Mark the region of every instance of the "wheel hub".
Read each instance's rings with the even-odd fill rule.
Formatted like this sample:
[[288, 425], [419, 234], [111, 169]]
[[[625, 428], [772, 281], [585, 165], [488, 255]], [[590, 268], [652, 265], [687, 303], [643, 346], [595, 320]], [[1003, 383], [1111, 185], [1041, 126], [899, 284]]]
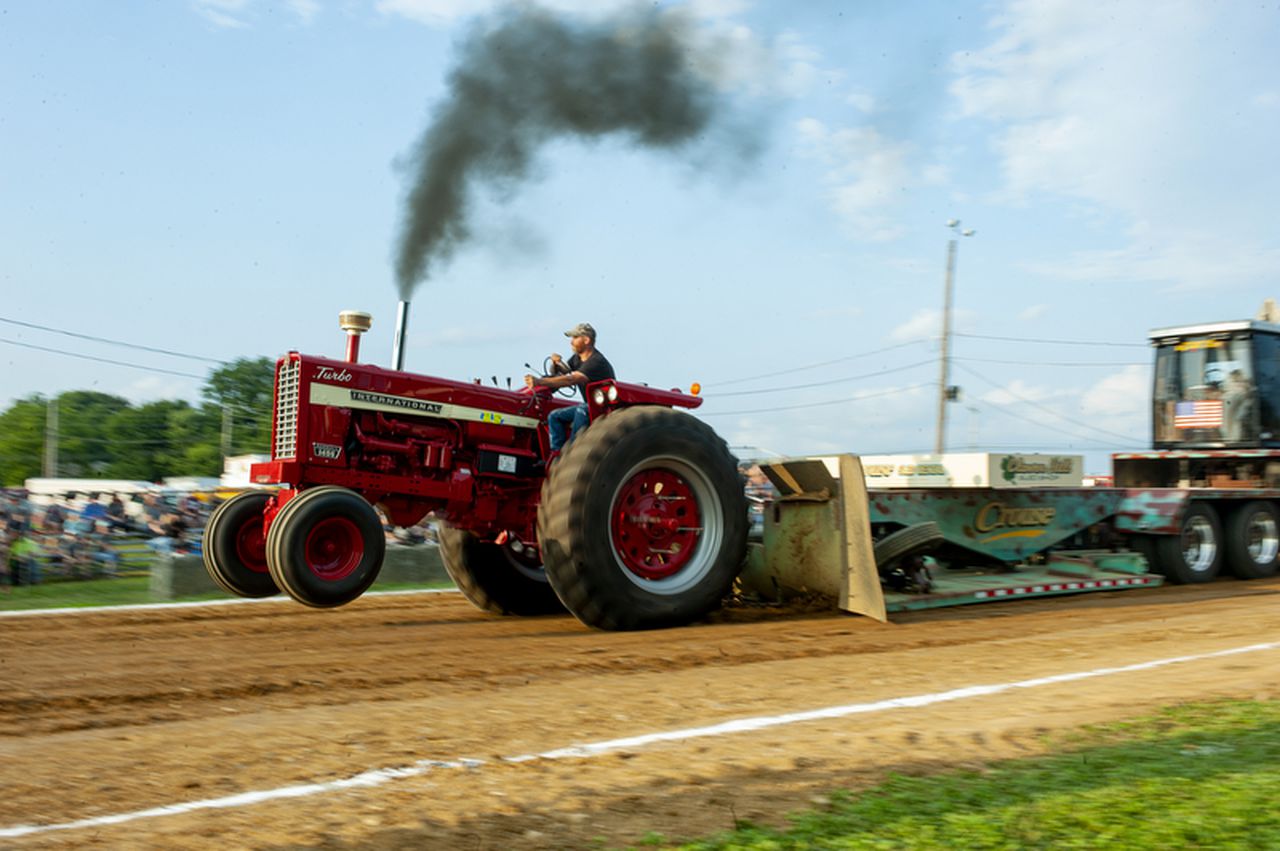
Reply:
[[626, 569], [643, 579], [666, 579], [683, 569], [695, 552], [702, 530], [698, 502], [690, 483], [677, 473], [663, 469], [651, 469], [638, 472], [623, 484], [618, 493], [611, 512], [611, 534], [614, 547]]
[[306, 540], [305, 551], [308, 569], [316, 576], [327, 581], [338, 581], [352, 574], [360, 563], [364, 554], [363, 539], [356, 524], [346, 517], [328, 517], [317, 522], [309, 532]]
[[237, 556], [241, 564], [251, 571], [264, 574], [268, 573], [268, 567], [266, 559], [266, 543], [262, 527], [262, 521], [258, 519], [251, 519], [241, 525], [236, 534], [235, 544]]

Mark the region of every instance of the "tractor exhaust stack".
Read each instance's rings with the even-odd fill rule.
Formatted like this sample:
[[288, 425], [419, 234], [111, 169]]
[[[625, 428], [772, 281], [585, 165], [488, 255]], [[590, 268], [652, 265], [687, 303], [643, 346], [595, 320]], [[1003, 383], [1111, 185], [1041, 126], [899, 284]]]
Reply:
[[409, 307], [409, 301], [401, 300], [398, 304], [393, 346], [392, 361], [392, 368], [398, 371], [403, 371], [404, 365], [404, 357], [405, 337], [407, 330]]

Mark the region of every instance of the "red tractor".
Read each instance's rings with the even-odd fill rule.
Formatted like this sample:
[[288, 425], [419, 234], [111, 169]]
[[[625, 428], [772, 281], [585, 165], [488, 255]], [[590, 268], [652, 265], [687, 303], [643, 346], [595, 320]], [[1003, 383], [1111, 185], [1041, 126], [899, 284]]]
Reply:
[[341, 326], [349, 333], [345, 361], [288, 353], [277, 362], [272, 460], [251, 467], [253, 483], [283, 487], [240, 493], [212, 513], [204, 534], [204, 565], [221, 587], [239, 596], [262, 597], [284, 592], [310, 607], [335, 607], [354, 600], [370, 587], [382, 566], [386, 541], [377, 505], [394, 526], [412, 526], [431, 513], [438, 524], [443, 565], [466, 598], [481, 610], [530, 616], [568, 610], [587, 625], [605, 629], [642, 629], [689, 623], [717, 607], [730, 589], [745, 556], [748, 514], [735, 460], [713, 429], [678, 408], [696, 408], [703, 401], [696, 396], [617, 381], [600, 381], [587, 387], [590, 424], [553, 459], [549, 450], [547, 414], [572, 402], [541, 389], [516, 391], [424, 376], [358, 363], [359, 335], [370, 326], [368, 314], [343, 313]]

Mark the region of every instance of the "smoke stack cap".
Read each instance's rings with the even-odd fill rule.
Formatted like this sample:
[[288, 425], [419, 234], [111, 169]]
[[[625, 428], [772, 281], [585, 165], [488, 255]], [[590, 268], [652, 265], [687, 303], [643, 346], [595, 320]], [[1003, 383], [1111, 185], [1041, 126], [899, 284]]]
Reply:
[[339, 315], [339, 322], [342, 330], [350, 333], [361, 334], [369, 330], [372, 323], [372, 317], [369, 313], [358, 311], [342, 311]]

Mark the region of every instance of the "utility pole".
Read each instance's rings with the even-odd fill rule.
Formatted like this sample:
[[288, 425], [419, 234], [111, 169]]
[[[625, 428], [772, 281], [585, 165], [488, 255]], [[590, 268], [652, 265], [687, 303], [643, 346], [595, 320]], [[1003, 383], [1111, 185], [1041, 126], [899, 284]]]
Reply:
[[[945, 438], [947, 407], [947, 402], [958, 398], [958, 388], [953, 388], [949, 383], [951, 320], [952, 312], [954, 271], [957, 248], [957, 240], [954, 236], [948, 242], [944, 291], [944, 304], [941, 348], [938, 408], [935, 447], [934, 451], [937, 456], [945, 452]], [[960, 230], [960, 220], [952, 219], [947, 222], [947, 227], [960, 236], [968, 237], [974, 235], [975, 231], [970, 229]]]
[[233, 425], [231, 415], [231, 408], [229, 404], [224, 401], [222, 406], [221, 445], [221, 454], [224, 461], [231, 454], [232, 432]]
[[49, 399], [46, 408], [45, 444], [43, 474], [46, 478], [56, 478], [58, 474], [58, 401], [56, 397]]

